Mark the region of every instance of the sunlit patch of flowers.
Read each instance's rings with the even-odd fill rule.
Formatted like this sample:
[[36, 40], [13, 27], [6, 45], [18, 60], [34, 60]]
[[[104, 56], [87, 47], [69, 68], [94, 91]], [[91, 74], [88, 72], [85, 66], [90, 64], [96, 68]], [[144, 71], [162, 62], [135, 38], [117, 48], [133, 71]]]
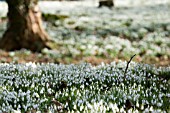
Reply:
[[[65, 112], [63, 111], [72, 112], [80, 112], [84, 111], [91, 112], [123, 112], [127, 111], [132, 112], [139, 112], [143, 111], [146, 112], [150, 111], [161, 112], [165, 112], [165, 113], [169, 110], [170, 98], [169, 84], [170, 72], [170, 67], [162, 68], [157, 68], [149, 65], [143, 64], [137, 64], [132, 62], [129, 67], [125, 78], [124, 71], [126, 66], [126, 62], [121, 62], [117, 63], [113, 62], [110, 64], [106, 64], [102, 63], [101, 65], [95, 67], [89, 64], [85, 63], [80, 64], [76, 65], [72, 64], [68, 65], [58, 64], [37, 64], [33, 63], [21, 64], [0, 64], [0, 112], [15, 112], [38, 111]], [[135, 108], [126, 109], [125, 102], [126, 104], [126, 100], [130, 100], [133, 104], [141, 109], [141, 111]], [[61, 105], [57, 104], [53, 103], [53, 101], [57, 101]]]
[[[169, 39], [170, 31], [170, 20], [169, 22], [170, 9], [168, 4], [148, 6], [123, 8], [124, 7], [110, 9], [106, 8], [98, 8], [95, 6], [90, 6], [75, 7], [71, 6], [67, 8], [60, 2], [52, 6], [46, 7], [51, 3], [47, 3], [46, 6], [40, 3], [40, 7], [42, 8], [42, 12], [52, 14], [57, 16], [63, 15], [68, 18], [62, 19], [55, 19], [44, 23], [46, 29], [51, 36], [54, 37], [57, 43], [57, 50], [50, 50], [52, 51], [46, 49], [41, 52], [48, 55], [53, 58], [61, 58], [66, 56], [76, 58], [90, 56], [97, 56], [109, 58], [122, 58], [126, 59], [130, 58], [134, 54], [138, 54], [141, 58], [151, 60], [147, 57], [160, 58], [165, 60], [170, 58], [170, 37]], [[7, 28], [3, 26], [7, 23], [2, 23], [0, 26], [0, 37], [5, 30]], [[10, 53], [11, 58], [14, 56], [14, 52]]]
[[67, 12], [68, 19], [60, 20], [55, 20], [55, 22], [47, 22], [47, 29], [50, 35], [55, 38], [57, 43], [62, 46], [53, 53], [49, 51], [50, 54], [54, 54], [53, 56], [59, 57], [66, 56], [78, 57], [91, 55], [110, 58], [121, 57], [126, 58], [130, 58], [133, 54], [137, 54], [145, 59], [146, 59], [150, 56], [154, 58], [159, 57], [169, 59], [170, 57], [169, 50], [170, 52], [170, 41], [169, 37], [170, 33], [169, 27], [170, 29], [169, 18], [170, 12], [169, 6], [164, 4], [165, 5], [148, 6], [128, 8], [115, 8], [111, 10], [107, 8], [101, 8], [101, 9], [94, 7], [77, 7], [72, 10], [67, 10], [58, 8], [54, 9], [60, 14], [64, 14]]

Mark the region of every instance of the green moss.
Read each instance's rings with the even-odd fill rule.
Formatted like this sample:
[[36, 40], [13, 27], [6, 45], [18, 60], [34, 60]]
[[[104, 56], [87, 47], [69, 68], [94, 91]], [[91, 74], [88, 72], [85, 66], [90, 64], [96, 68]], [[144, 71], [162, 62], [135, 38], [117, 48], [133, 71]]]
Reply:
[[76, 23], [75, 21], [71, 21], [67, 22], [67, 24], [72, 25]]
[[45, 21], [50, 21], [63, 20], [69, 17], [70, 16], [64, 15], [48, 14], [44, 13], [43, 13], [42, 16]]

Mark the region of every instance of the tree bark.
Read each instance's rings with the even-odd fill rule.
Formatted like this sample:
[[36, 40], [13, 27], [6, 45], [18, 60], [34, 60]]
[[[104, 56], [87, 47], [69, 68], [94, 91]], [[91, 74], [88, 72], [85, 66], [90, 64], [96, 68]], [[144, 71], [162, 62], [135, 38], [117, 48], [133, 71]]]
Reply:
[[110, 8], [114, 6], [114, 0], [99, 0], [99, 7], [98, 5], [99, 8], [103, 6], [108, 7]]
[[8, 51], [16, 50], [24, 48], [29, 49], [33, 51], [42, 51], [40, 50], [46, 47], [48, 48], [47, 42], [51, 40], [45, 31], [42, 26], [41, 13], [37, 4], [38, 2], [38, 0], [6, 0], [6, 1], [8, 5], [8, 22], [7, 29], [2, 38], [0, 41], [0, 48], [4, 49]]

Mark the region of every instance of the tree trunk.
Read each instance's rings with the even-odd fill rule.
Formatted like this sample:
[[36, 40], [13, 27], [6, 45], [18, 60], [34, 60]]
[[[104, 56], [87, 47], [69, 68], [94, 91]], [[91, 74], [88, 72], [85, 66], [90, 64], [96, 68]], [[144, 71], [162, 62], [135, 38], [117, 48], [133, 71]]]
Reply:
[[7, 29], [2, 38], [0, 41], [0, 48], [7, 50], [7, 51], [16, 50], [23, 48], [29, 49], [33, 51], [39, 51], [44, 48], [47, 47], [48, 49], [47, 42], [51, 41], [51, 40], [45, 31], [42, 27], [41, 13], [37, 4], [38, 2], [38, 0], [6, 0], [6, 1], [8, 5], [8, 22]]
[[103, 6], [108, 7], [110, 8], [114, 6], [114, 1], [112, 0], [99, 0], [99, 8]]

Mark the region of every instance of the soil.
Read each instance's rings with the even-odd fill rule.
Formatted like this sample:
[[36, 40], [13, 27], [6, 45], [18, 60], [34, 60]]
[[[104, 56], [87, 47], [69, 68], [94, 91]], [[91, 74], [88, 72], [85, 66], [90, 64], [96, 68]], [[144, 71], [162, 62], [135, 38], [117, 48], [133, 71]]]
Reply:
[[[127, 60], [126, 61], [130, 59], [116, 58], [105, 58], [93, 56], [88, 56], [80, 58], [74, 58], [66, 56], [61, 58], [56, 58], [49, 56], [51, 55], [39, 53], [34, 53], [27, 50], [21, 50], [13, 52], [8, 52], [1, 50], [0, 51], [0, 63], [25, 63], [29, 62], [42, 63], [55, 63], [60, 64], [58, 63], [68, 64], [72, 63], [76, 64], [84, 62], [91, 63], [93, 65], [98, 65], [102, 63], [102, 62], [106, 63], [110, 63], [114, 61], [117, 62], [121, 60], [123, 61]], [[166, 58], [147, 59], [143, 59], [139, 56], [137, 56], [132, 60], [139, 63], [144, 63], [151, 64], [157, 66], [169, 66], [170, 64], [170, 58], [164, 59]]]

